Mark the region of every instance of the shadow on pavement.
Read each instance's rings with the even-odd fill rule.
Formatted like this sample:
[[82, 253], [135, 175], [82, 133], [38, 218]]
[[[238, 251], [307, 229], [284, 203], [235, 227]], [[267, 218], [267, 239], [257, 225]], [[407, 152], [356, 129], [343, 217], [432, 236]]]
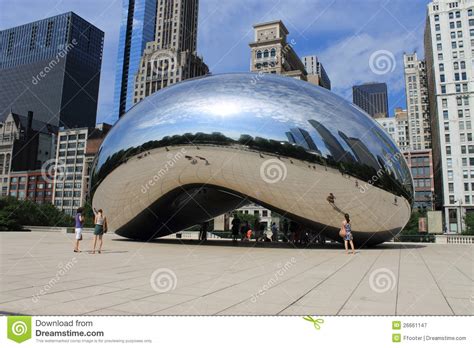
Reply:
[[[296, 244], [280, 242], [240, 242], [242, 241], [235, 242], [228, 240], [210, 240], [204, 241], [185, 239], [156, 239], [148, 241], [141, 241], [122, 238], [117, 238], [112, 240], [120, 242], [165, 244], [184, 245], [200, 245], [213, 246], [236, 247], [267, 248], [301, 249], [338, 249], [343, 250], [344, 248], [343, 244], [337, 242], [327, 243], [323, 245], [315, 244], [308, 245], [302, 244]], [[374, 246], [367, 246], [359, 247], [355, 245], [356, 249], [390, 250], [409, 249], [414, 249], [425, 248], [426, 246], [422, 244], [408, 243], [385, 243]]]

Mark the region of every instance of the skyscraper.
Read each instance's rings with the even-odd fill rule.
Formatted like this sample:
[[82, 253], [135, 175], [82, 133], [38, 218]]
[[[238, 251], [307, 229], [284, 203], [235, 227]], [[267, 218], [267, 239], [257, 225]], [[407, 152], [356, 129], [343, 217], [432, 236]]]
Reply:
[[139, 65], [136, 70], [133, 100], [135, 104], [149, 95], [169, 85], [191, 78], [205, 75], [209, 73], [208, 67], [196, 53], [197, 41], [198, 9], [198, 0], [167, 0], [160, 1], [157, 10], [156, 32], [154, 41], [148, 42], [144, 51]]
[[320, 61], [317, 56], [314, 55], [310, 56], [306, 56], [302, 58], [303, 63], [308, 74], [307, 78], [309, 82], [320, 86], [329, 90], [331, 90], [331, 82], [322, 63]]
[[405, 85], [407, 106], [408, 120], [410, 149], [416, 150], [431, 149], [431, 131], [429, 105], [428, 86], [425, 61], [419, 60], [416, 53], [411, 54], [404, 54], [404, 65]]
[[474, 210], [474, 141], [472, 128], [471, 111], [474, 100], [472, 96], [473, 62], [474, 55], [472, 51], [474, 32], [474, 1], [468, 0], [449, 1], [445, 0], [435, 0], [428, 4], [428, 11], [425, 32], [425, 55], [429, 89], [434, 173], [437, 206], [442, 204], [444, 212], [445, 226], [449, 232], [456, 233], [463, 231], [463, 221], [466, 211]]
[[95, 126], [96, 118], [104, 33], [72, 11], [24, 25], [0, 31], [0, 120], [4, 120], [11, 111], [25, 116], [29, 111], [34, 111], [35, 120], [62, 127]]
[[395, 108], [395, 117], [377, 118], [376, 120], [385, 130], [392, 138], [399, 148], [399, 149], [403, 151], [407, 151], [411, 148], [410, 144], [409, 133], [409, 126], [407, 110], [404, 110], [400, 108]]
[[135, 80], [135, 76], [139, 68], [142, 55], [147, 43], [155, 39], [157, 4], [158, 0], [123, 0], [122, 7], [122, 19], [120, 31], [119, 44], [115, 81], [114, 102], [114, 117], [120, 117], [134, 105], [133, 99]]
[[384, 83], [368, 83], [356, 86], [353, 86], [353, 103], [355, 104], [364, 110], [370, 115], [375, 118], [386, 117], [388, 116], [388, 104], [387, 85]]

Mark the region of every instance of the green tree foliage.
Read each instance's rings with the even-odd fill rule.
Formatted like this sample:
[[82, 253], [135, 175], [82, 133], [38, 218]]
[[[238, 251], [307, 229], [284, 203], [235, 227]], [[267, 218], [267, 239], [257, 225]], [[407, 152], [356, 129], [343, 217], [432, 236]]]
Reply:
[[414, 210], [412, 213], [410, 218], [407, 224], [401, 232], [400, 235], [415, 235], [419, 234], [418, 228], [418, 224], [419, 218], [424, 217], [426, 217], [426, 210]]
[[472, 212], [467, 212], [464, 218], [465, 229], [462, 233], [462, 234], [467, 235], [474, 235], [474, 213]]
[[[254, 228], [253, 224], [254, 225], [256, 218], [257, 217], [251, 214], [247, 214], [239, 212], [236, 212], [237, 217], [240, 219], [241, 223], [243, 223], [248, 222], [251, 227]], [[231, 215], [230, 222], [234, 218], [234, 214]]]
[[35, 202], [19, 200], [13, 197], [5, 197], [0, 199], [0, 231], [4, 231], [21, 230], [23, 226], [33, 225], [34, 226], [73, 226], [74, 219], [59, 210], [51, 204], [36, 204]]

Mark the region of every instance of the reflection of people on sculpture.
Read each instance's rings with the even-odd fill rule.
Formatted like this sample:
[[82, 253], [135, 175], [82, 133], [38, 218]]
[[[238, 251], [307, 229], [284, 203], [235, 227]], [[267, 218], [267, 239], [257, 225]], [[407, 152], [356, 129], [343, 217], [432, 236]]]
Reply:
[[273, 222], [271, 226], [272, 236], [272, 241], [277, 242], [278, 242], [278, 228], [275, 222]]
[[205, 222], [201, 224], [199, 238], [199, 240], [206, 241], [207, 239], [207, 233], [209, 225], [209, 221], [205, 221]]
[[232, 225], [232, 239], [234, 242], [237, 241], [237, 238], [240, 231], [240, 226], [241, 222], [237, 214], [234, 214], [234, 217], [231, 223]]
[[240, 227], [241, 241], [248, 241], [247, 233], [250, 229], [249, 223], [246, 220], [245, 223]]
[[336, 206], [335, 201], [336, 198], [333, 193], [330, 193], [327, 198], [326, 198], [330, 205], [338, 212], [342, 214], [345, 214], [341, 209]]
[[330, 204], [331, 205], [334, 207], [335, 207], [335, 198], [336, 198], [333, 193], [329, 193], [328, 198], [327, 196], [327, 200]]
[[343, 238], [345, 247], [346, 253], [349, 253], [348, 248], [348, 243], [350, 243], [352, 251], [352, 254], [355, 254], [355, 250], [354, 247], [352, 234], [350, 220], [349, 214], [346, 213], [344, 216], [344, 221], [343, 219], [342, 224], [340, 232], [340, 236]]

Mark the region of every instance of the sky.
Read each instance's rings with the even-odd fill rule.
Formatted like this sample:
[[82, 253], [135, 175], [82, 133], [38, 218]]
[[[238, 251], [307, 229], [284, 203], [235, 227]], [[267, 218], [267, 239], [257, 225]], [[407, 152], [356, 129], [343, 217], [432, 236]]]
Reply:
[[[423, 36], [428, 0], [200, 0], [198, 35], [198, 54], [204, 58], [212, 73], [245, 72], [250, 70], [250, 49], [248, 44], [253, 41], [253, 24], [266, 21], [281, 19], [290, 33], [288, 39], [294, 42], [293, 47], [300, 57], [307, 55], [318, 55], [332, 82], [332, 91], [347, 99], [352, 101], [352, 86], [366, 82], [386, 82], [388, 86], [390, 116], [396, 106], [405, 107], [403, 67], [403, 53], [416, 51], [423, 58]], [[115, 123], [117, 117], [113, 113], [113, 98], [122, 0], [18, 0], [12, 1], [0, 0], [0, 29], [8, 28], [69, 11], [73, 11], [105, 32], [105, 38], [97, 116], [97, 122]]]

